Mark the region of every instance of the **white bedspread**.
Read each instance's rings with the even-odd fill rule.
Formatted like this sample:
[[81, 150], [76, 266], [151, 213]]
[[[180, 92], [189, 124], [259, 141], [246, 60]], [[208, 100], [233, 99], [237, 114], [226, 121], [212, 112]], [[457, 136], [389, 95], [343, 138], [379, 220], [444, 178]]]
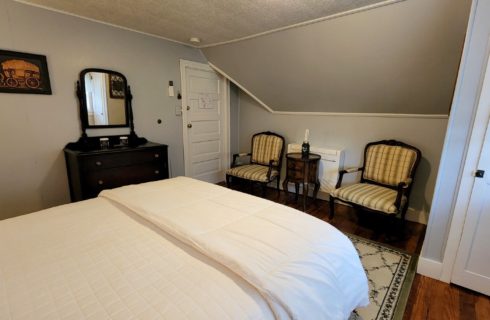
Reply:
[[368, 286], [366, 277], [356, 252], [350, 240], [335, 228], [324, 222], [296, 210], [269, 201], [189, 178], [180, 177], [173, 179], [103, 191], [100, 196], [109, 199], [128, 208], [132, 211], [231, 270], [256, 288], [266, 300], [277, 318], [306, 319], [347, 319], [354, 308], [368, 304]]
[[145, 320], [162, 319], [273, 319], [273, 315], [267, 303], [252, 286], [229, 270], [160, 230], [141, 218], [103, 198], [99, 198], [53, 208], [6, 220], [0, 222], [0, 320], [16, 319], [48, 320], [67, 319], [107, 319], [120, 320], [137, 319]]

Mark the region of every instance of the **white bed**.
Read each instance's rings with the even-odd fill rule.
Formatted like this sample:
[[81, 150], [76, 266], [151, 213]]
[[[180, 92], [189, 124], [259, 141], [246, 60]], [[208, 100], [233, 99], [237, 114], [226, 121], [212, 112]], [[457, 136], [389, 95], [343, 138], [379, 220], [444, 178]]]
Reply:
[[180, 177], [172, 179], [104, 191], [98, 198], [48, 209], [27, 215], [0, 221], [0, 319], [328, 319], [346, 319], [353, 309], [368, 304], [368, 289], [367, 280], [352, 243], [340, 232], [328, 224], [296, 210], [269, 201], [189, 178]]

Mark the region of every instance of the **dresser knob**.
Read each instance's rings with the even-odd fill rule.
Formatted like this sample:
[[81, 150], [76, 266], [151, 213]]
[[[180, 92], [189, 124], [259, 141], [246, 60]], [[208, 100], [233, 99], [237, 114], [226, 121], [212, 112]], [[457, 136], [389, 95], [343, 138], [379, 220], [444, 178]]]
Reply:
[[102, 164], [102, 162], [101, 161], [97, 161], [95, 162], [96, 166], [101, 166]]
[[98, 184], [101, 185], [105, 184], [104, 183], [104, 181], [102, 180], [98, 180]]
[[155, 158], [159, 158], [159, 154], [155, 154], [154, 156]]
[[155, 174], [159, 174], [159, 170], [155, 170]]

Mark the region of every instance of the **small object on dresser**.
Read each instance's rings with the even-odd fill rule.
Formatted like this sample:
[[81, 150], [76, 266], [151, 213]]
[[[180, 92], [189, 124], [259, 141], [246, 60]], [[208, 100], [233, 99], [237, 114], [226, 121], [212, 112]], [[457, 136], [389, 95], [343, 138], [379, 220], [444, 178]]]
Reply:
[[128, 146], [128, 137], [126, 136], [120, 136], [119, 139], [119, 144], [122, 146]]
[[102, 149], [108, 149], [109, 147], [109, 138], [105, 137], [104, 138], [100, 138], [99, 141], [101, 150]]

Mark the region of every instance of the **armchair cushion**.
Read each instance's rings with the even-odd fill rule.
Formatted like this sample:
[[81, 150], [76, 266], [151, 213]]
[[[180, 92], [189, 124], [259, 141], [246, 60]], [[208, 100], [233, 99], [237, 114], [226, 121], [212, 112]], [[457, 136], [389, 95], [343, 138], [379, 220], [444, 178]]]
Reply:
[[254, 137], [252, 143], [252, 151], [251, 162], [269, 166], [270, 160], [274, 161], [273, 165], [278, 166], [279, 162], [283, 148], [283, 139], [275, 135], [259, 134]]
[[384, 144], [377, 144], [369, 146], [366, 150], [365, 167], [363, 177], [365, 179], [373, 181], [387, 185], [396, 186], [401, 182], [406, 181], [409, 177], [411, 173], [418, 156], [416, 151], [412, 149], [399, 146], [392, 146]]
[[267, 175], [269, 168], [268, 166], [259, 165], [253, 164], [245, 165], [232, 168], [227, 170], [225, 174], [229, 175], [244, 179], [262, 182], [268, 182], [278, 175], [278, 171], [273, 169], [272, 168], [270, 179], [267, 179]]
[[[353, 203], [374, 210], [383, 212], [389, 214], [395, 214], [399, 212], [395, 205], [395, 201], [397, 196], [397, 191], [392, 189], [372, 184], [364, 183], [359, 183], [352, 185], [339, 188], [333, 191], [332, 195], [340, 200]], [[402, 196], [401, 207], [403, 207], [407, 200], [406, 196]]]

